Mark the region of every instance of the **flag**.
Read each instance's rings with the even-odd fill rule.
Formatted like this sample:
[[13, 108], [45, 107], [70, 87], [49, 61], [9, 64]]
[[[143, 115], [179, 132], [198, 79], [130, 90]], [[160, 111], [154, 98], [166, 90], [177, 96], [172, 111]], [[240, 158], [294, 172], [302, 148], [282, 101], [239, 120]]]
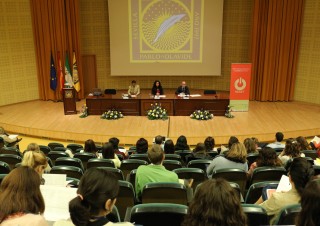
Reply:
[[60, 59], [60, 54], [59, 50], [57, 54], [58, 62], [58, 73], [60, 88], [60, 92], [62, 92], [62, 90], [64, 87], [64, 77], [62, 69], [61, 58]]
[[75, 52], [73, 52], [73, 79], [74, 87], [78, 93], [80, 89], [80, 83], [78, 74], [77, 65], [76, 59]]
[[51, 54], [51, 59], [50, 74], [50, 88], [54, 91], [56, 90], [57, 86], [57, 78], [56, 71], [54, 63], [54, 58], [53, 60], [52, 51]]
[[68, 87], [72, 87], [74, 86], [72, 77], [70, 67], [69, 65], [68, 54], [66, 54], [65, 67], [65, 85], [70, 86]]

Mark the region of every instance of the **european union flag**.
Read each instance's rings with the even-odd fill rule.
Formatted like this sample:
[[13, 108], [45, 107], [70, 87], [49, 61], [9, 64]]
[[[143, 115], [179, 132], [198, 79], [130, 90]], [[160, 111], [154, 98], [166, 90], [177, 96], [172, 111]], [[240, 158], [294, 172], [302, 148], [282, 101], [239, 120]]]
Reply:
[[50, 74], [50, 88], [54, 91], [56, 90], [57, 86], [57, 79], [56, 70], [54, 64], [54, 60], [51, 52], [51, 59]]

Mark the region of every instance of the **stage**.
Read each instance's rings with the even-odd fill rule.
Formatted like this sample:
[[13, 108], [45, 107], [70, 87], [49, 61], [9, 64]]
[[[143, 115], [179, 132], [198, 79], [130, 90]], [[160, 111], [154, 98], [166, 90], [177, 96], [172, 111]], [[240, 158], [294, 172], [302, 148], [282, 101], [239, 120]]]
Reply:
[[[140, 137], [146, 138], [151, 143], [153, 138], [157, 135], [162, 135], [171, 138], [175, 141], [181, 135], [185, 135], [188, 139], [189, 145], [194, 145], [199, 142], [203, 142], [207, 136], [214, 136], [217, 145], [226, 143], [231, 135], [237, 136], [242, 141], [248, 137], [256, 137], [261, 141], [273, 141], [275, 132], [282, 131], [286, 138], [300, 136], [300, 135], [308, 137], [320, 134], [320, 105], [311, 104], [299, 102], [260, 102], [250, 101], [248, 112], [233, 112], [234, 118], [228, 118], [221, 116], [217, 116], [208, 121], [199, 121], [191, 119], [187, 116], [170, 116], [168, 120], [164, 121], [160, 120], [149, 120], [143, 116], [126, 116], [122, 119], [112, 121], [100, 119], [100, 115], [91, 115], [86, 118], [79, 118], [79, 114], [75, 115], [64, 115], [63, 106], [62, 102], [43, 101], [38, 100], [0, 107], [0, 126], [4, 127], [7, 131], [11, 133], [69, 142], [74, 142], [83, 144], [85, 140], [92, 139], [97, 142], [105, 142], [111, 137], [119, 137], [121, 145], [128, 145], [135, 144]], [[78, 112], [86, 101], [82, 100], [76, 103]]]

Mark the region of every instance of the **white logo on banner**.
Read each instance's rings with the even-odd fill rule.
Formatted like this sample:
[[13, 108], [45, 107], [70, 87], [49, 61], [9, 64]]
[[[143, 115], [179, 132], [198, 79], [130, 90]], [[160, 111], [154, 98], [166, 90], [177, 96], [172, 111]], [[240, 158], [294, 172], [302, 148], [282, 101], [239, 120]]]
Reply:
[[241, 91], [245, 89], [246, 87], [246, 81], [241, 77], [239, 78], [235, 81], [234, 86], [237, 91]]

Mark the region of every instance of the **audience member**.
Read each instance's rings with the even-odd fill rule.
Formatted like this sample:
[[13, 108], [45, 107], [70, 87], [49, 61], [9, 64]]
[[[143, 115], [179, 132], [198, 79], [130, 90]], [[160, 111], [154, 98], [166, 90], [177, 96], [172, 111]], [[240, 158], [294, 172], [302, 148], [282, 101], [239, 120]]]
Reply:
[[128, 89], [128, 93], [131, 97], [132, 95], [136, 96], [140, 94], [140, 87], [136, 82], [135, 80], [132, 80], [131, 84]]
[[207, 168], [207, 174], [210, 179], [215, 170], [230, 168], [235, 168], [243, 170], [246, 172], [248, 171], [247, 158], [246, 160], [247, 155], [246, 150], [243, 144], [239, 142], [232, 144], [231, 149], [227, 152], [226, 156], [218, 156], [212, 160], [210, 164]]
[[276, 215], [271, 221], [271, 224], [277, 216], [276, 216], [280, 211], [284, 207], [288, 205], [297, 204], [299, 203], [301, 195], [303, 194], [304, 189], [306, 185], [313, 176], [314, 172], [313, 168], [309, 162], [306, 159], [299, 157], [294, 158], [289, 168], [289, 180], [291, 184], [292, 188], [287, 192], [274, 192], [269, 199], [264, 201], [262, 197], [260, 197], [256, 204], [260, 204], [267, 212], [269, 216]]
[[154, 142], [155, 144], [162, 145], [164, 140], [163, 141], [163, 136], [159, 135], [155, 137]]
[[91, 153], [95, 155], [97, 157], [99, 157], [95, 143], [92, 139], [89, 139], [85, 141], [84, 149], [83, 152]]
[[186, 95], [190, 95], [190, 91], [188, 86], [187, 86], [185, 81], [182, 81], [181, 84], [177, 89], [175, 93], [175, 94], [179, 95], [180, 94]]
[[249, 175], [251, 176], [255, 168], [259, 167], [268, 166], [274, 167], [281, 166], [282, 166], [282, 163], [280, 159], [279, 159], [275, 150], [269, 147], [264, 147], [259, 153], [259, 155], [256, 161], [257, 162], [252, 163], [248, 172]]
[[15, 225], [32, 226], [44, 226], [48, 225], [46, 221], [42, 215], [45, 209], [45, 204], [40, 189], [40, 178], [38, 174], [32, 168], [25, 166], [21, 166], [11, 171], [3, 180], [0, 187], [0, 222], [1, 226], [11, 226]]
[[119, 151], [119, 139], [115, 137], [113, 137], [109, 139], [109, 142], [112, 143], [116, 154], [118, 154], [122, 155], [123, 159], [127, 159], [128, 157], [128, 153], [126, 150], [125, 152]]
[[277, 132], [275, 135], [275, 142], [273, 143], [268, 144], [267, 147], [270, 147], [275, 149], [276, 148], [285, 148], [285, 144], [281, 143], [283, 140], [284, 136], [282, 132]]
[[26, 166], [30, 167], [36, 171], [40, 176], [41, 180], [41, 184], [45, 184], [43, 183], [45, 182], [42, 176], [48, 166], [48, 161], [46, 157], [42, 152], [32, 151], [27, 151], [23, 156], [23, 158], [21, 164], [22, 166]]
[[217, 149], [213, 147], [215, 146], [215, 141], [213, 137], [209, 136], [205, 139], [204, 144], [207, 152], [216, 151], [217, 151]]
[[239, 194], [230, 186], [228, 182], [221, 178], [215, 179], [207, 180], [201, 184], [198, 188], [192, 201], [189, 206], [188, 212], [183, 221], [182, 226], [197, 226], [201, 225], [212, 226], [247, 226], [247, 218], [242, 208], [240, 203]]
[[192, 160], [197, 159], [210, 159], [211, 161], [212, 157], [211, 156], [207, 154], [205, 145], [203, 144], [205, 143], [198, 143], [192, 153], [188, 155], [184, 158], [186, 158], [186, 163], [187, 163]]
[[175, 151], [180, 150], [190, 150], [190, 148], [187, 142], [187, 138], [183, 135], [179, 136], [175, 145]]
[[298, 216], [296, 225], [299, 226], [319, 226], [320, 224], [320, 181], [318, 180], [313, 180], [308, 183], [303, 192], [301, 196], [301, 208], [302, 208]]
[[141, 197], [142, 192], [143, 188], [147, 183], [154, 182], [174, 182], [179, 183], [179, 180], [177, 174], [171, 171], [165, 169], [165, 168], [162, 164], [165, 157], [164, 153], [160, 145], [156, 144], [154, 144], [151, 149], [148, 150], [148, 157], [151, 163], [152, 164], [146, 165], [142, 165], [138, 167], [136, 174], [135, 189], [137, 197]]
[[260, 144], [258, 138], [254, 137], [250, 138], [253, 140], [256, 146], [256, 148], [258, 151], [261, 150]]
[[[80, 226], [101, 226], [99, 225], [111, 226], [115, 223], [110, 222], [106, 216], [110, 213], [115, 205], [117, 196], [119, 191], [119, 185], [118, 181], [115, 176], [111, 173], [103, 169], [97, 168], [90, 168], [85, 172], [80, 181], [79, 186], [77, 191], [78, 195], [73, 199], [69, 203], [69, 209], [71, 220], [67, 221], [63, 220], [55, 222], [54, 226], [69, 226], [73, 225]], [[125, 222], [124, 222], [118, 224], [126, 226], [133, 225], [132, 223]]]
[[164, 94], [162, 86], [160, 81], [159, 80], [155, 80], [152, 88], [152, 94], [155, 95], [162, 95]]
[[173, 141], [170, 139], [169, 139], [165, 141], [164, 146], [164, 150], [165, 154], [174, 154], [175, 150]]
[[148, 149], [148, 141], [146, 139], [142, 138], [140, 138], [136, 143], [136, 153], [141, 154], [147, 153]]
[[307, 150], [311, 150], [312, 149], [311, 147], [305, 138], [306, 137], [300, 136], [296, 138], [296, 139], [298, 146], [299, 151]]
[[8, 133], [6, 133], [3, 127], [0, 127], [0, 137], [2, 137], [4, 141], [4, 145], [8, 147], [17, 146], [17, 144], [23, 139], [21, 138], [16, 137], [12, 138], [11, 138]]
[[105, 143], [102, 147], [102, 155], [104, 159], [111, 159], [113, 161], [116, 168], [120, 168], [121, 164], [121, 162], [118, 157], [115, 153], [113, 144], [109, 142], [107, 143]]
[[239, 141], [237, 137], [233, 136], [232, 135], [229, 139], [228, 143], [228, 147], [226, 147], [222, 145], [221, 148], [221, 154], [222, 154], [230, 150], [231, 146], [235, 143], [238, 143]]
[[284, 150], [280, 153], [279, 157], [285, 167], [287, 163], [290, 159], [292, 159], [298, 157], [304, 157], [305, 155], [299, 151], [298, 147], [298, 143], [293, 139], [288, 139], [286, 142], [286, 144]]
[[247, 152], [247, 154], [252, 153], [258, 153], [259, 151], [257, 149], [255, 142], [250, 138], [246, 138], [243, 143], [246, 148]]

